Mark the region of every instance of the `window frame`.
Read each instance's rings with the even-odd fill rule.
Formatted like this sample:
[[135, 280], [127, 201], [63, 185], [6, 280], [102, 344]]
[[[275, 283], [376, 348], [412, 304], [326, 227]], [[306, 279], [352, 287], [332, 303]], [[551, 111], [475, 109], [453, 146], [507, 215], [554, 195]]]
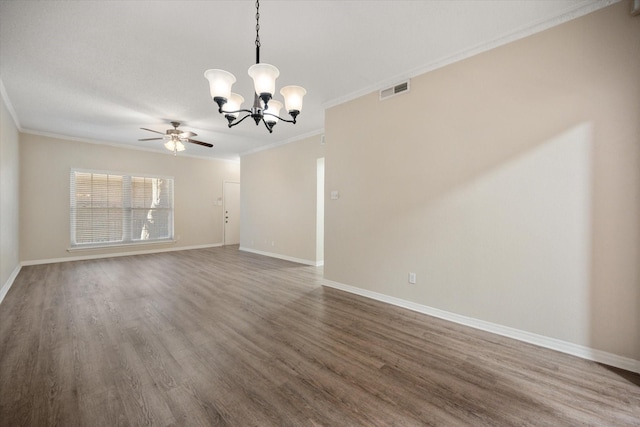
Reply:
[[[149, 245], [163, 243], [175, 243], [174, 233], [175, 217], [175, 178], [171, 176], [145, 173], [127, 173], [101, 170], [77, 168], [71, 168], [69, 178], [70, 210], [69, 214], [70, 226], [70, 250], [95, 249], [124, 246]], [[122, 220], [122, 235], [120, 240], [108, 241], [77, 242], [77, 234], [76, 177], [78, 173], [86, 174], [116, 176], [120, 177], [122, 181], [121, 186], [122, 201], [120, 209]], [[132, 182], [134, 178], [153, 179], [162, 179], [168, 181], [169, 191], [168, 201], [170, 206], [166, 208], [151, 207], [147, 208], [134, 207]], [[134, 239], [132, 235], [134, 218], [133, 212], [141, 209], [152, 210], [150, 209], [168, 211], [168, 224], [167, 237], [147, 239]]]

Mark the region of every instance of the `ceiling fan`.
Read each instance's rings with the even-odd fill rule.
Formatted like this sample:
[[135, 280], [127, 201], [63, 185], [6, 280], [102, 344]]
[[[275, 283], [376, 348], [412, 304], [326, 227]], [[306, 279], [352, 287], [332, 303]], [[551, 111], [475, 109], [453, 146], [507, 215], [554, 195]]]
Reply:
[[163, 137], [147, 138], [137, 140], [140, 141], [163, 140], [167, 141], [164, 145], [167, 149], [174, 152], [174, 156], [179, 151], [184, 151], [185, 149], [184, 142], [189, 142], [211, 148], [213, 145], [209, 143], [203, 142], [196, 140], [190, 138], [198, 134], [188, 131], [177, 130], [181, 123], [175, 121], [170, 124], [175, 128], [166, 130], [165, 133], [146, 128], [140, 128], [144, 130], [163, 135]]

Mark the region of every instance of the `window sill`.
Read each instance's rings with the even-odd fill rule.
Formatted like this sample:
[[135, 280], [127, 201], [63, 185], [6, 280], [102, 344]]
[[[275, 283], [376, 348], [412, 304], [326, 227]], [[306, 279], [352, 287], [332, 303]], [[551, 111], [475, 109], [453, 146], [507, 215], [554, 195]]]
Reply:
[[121, 248], [140, 247], [159, 245], [173, 244], [177, 243], [177, 240], [171, 239], [165, 240], [159, 240], [148, 242], [117, 243], [113, 244], [77, 246], [66, 248], [69, 253], [75, 252], [88, 251], [101, 250]]

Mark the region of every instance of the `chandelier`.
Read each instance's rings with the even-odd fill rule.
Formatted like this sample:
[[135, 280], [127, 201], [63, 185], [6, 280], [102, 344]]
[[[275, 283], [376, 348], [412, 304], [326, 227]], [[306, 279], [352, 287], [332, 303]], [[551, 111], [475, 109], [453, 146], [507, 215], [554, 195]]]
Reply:
[[[291, 120], [280, 117], [280, 111], [283, 106], [281, 102], [272, 99], [275, 91], [275, 80], [279, 75], [279, 71], [275, 66], [260, 62], [259, 9], [259, 0], [256, 3], [256, 63], [248, 68], [248, 74], [253, 80], [255, 90], [253, 104], [250, 109], [240, 108], [244, 99], [241, 95], [231, 92], [231, 88], [236, 79], [234, 75], [221, 69], [209, 69], [205, 71], [204, 76], [209, 82], [211, 96], [218, 106], [218, 112], [224, 115], [230, 128], [242, 122], [248, 117], [252, 117], [257, 125], [262, 121], [270, 133], [279, 120], [295, 124], [302, 107], [303, 96], [307, 93], [305, 89], [299, 86], [285, 86], [279, 92], [284, 98], [286, 110], [292, 118]], [[247, 113], [238, 120], [240, 113]]]

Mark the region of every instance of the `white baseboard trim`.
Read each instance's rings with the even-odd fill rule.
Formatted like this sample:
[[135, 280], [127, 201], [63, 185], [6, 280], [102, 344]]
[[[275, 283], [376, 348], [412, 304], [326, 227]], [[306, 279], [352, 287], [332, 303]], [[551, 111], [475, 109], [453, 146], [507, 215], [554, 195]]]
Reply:
[[240, 246], [239, 250], [260, 255], [276, 258], [297, 263], [307, 265], [313, 266], [317, 266], [322, 265], [315, 261], [297, 258], [270, 252], [261, 251], [253, 249]]
[[328, 280], [323, 278], [323, 285], [397, 306], [474, 328], [514, 339], [600, 363], [633, 372], [640, 373], [640, 361], [584, 346], [493, 323], [453, 313], [394, 297]]
[[0, 303], [1, 303], [13, 284], [21, 269], [22, 265], [18, 264], [7, 280], [2, 286], [0, 289]]
[[24, 261], [20, 264], [24, 266], [46, 264], [54, 263], [86, 260], [117, 257], [148, 254], [149, 254], [198, 249], [203, 249], [223, 246], [222, 242], [217, 244], [212, 244], [188, 246], [152, 249], [136, 251], [119, 252], [99, 254], [83, 255], [50, 259], [32, 260]]

